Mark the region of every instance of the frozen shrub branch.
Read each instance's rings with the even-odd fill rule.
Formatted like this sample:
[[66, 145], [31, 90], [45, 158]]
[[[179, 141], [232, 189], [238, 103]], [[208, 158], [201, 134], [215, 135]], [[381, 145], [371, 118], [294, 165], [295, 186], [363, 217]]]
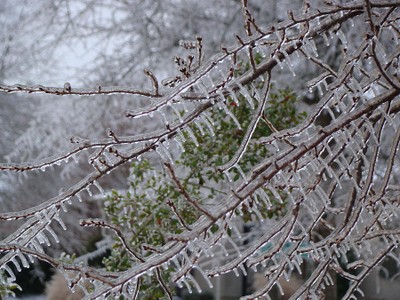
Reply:
[[[94, 169], [74, 185], [67, 187], [56, 196], [37, 205], [23, 210], [0, 212], [0, 222], [8, 222], [24, 218], [25, 224], [0, 242], [0, 268], [13, 276], [9, 265], [25, 266], [26, 256], [43, 260], [69, 274], [66, 278], [72, 287], [88, 279], [94, 288], [85, 299], [123, 296], [130, 298], [138, 297], [145, 278], [150, 277], [156, 280], [169, 299], [173, 298], [167, 279], [181, 286], [200, 288], [196, 278], [189, 272], [195, 268], [210, 283], [210, 278], [231, 272], [247, 274], [247, 267], [262, 274], [267, 280], [263, 286], [243, 299], [255, 299], [269, 294], [274, 286], [281, 290], [279, 279], [290, 277], [294, 269], [301, 274], [301, 266], [307, 260], [317, 265], [300, 288], [292, 295], [292, 299], [320, 299], [327, 286], [333, 285], [332, 271], [351, 282], [344, 299], [355, 298], [365, 277], [389, 254], [398, 256], [399, 232], [394, 226], [399, 222], [399, 177], [400, 110], [399, 51], [400, 27], [399, 1], [376, 1], [362, 0], [343, 4], [327, 1], [318, 10], [305, 1], [303, 13], [288, 12], [287, 20], [266, 28], [257, 23], [248, 6], [248, 1], [242, 1], [244, 21], [247, 37], [237, 35], [236, 43], [203, 62], [202, 38], [181, 43], [186, 50], [196, 52], [185, 59], [175, 58], [180, 74], [165, 82], [162, 88], [152, 71], [144, 70], [152, 85], [151, 91], [114, 86], [77, 89], [66, 84], [63, 88], [15, 85], [0, 85], [0, 90], [6, 92], [46, 93], [57, 95], [127, 94], [152, 100], [148, 106], [126, 112], [134, 125], [138, 118], [159, 121], [157, 130], [121, 137], [114, 129], [107, 132], [108, 137], [98, 140], [71, 138], [72, 146], [60, 154], [35, 162], [1, 163], [0, 170], [21, 172], [47, 170], [55, 164], [62, 164], [84, 152], [89, 154], [88, 165]], [[81, 225], [110, 229], [120, 240], [124, 249], [129, 252], [132, 263], [128, 270], [113, 272], [75, 264], [67, 265], [46, 254], [41, 244], [51, 245], [48, 235], [57, 242], [57, 237], [51, 227], [56, 222], [64, 228], [62, 211], [70, 205], [78, 205], [85, 190], [91, 197], [93, 188], [104, 194], [99, 182], [111, 172], [128, 163], [140, 161], [143, 156], [161, 161], [168, 173], [165, 180], [157, 177], [161, 186], [170, 184], [181, 201], [164, 203], [177, 221], [180, 230], [163, 233], [161, 245], [142, 245], [141, 254], [128, 243], [129, 236], [117, 226], [100, 219], [82, 220]], [[210, 113], [217, 109], [243, 134], [241, 142], [234, 152], [210, 163], [207, 167], [224, 181], [218, 188], [224, 191], [207, 199], [185, 187], [180, 175], [194, 170], [180, 169], [173, 164], [188, 147], [188, 140], [195, 150], [200, 147], [204, 136], [213, 134], [217, 129]], [[308, 63], [315, 67], [316, 73], [301, 84], [319, 99], [308, 117], [299, 124], [287, 129], [280, 129], [263, 114], [271, 105], [272, 82], [286, 71], [300, 82], [304, 79], [296, 71]], [[253, 142], [266, 148], [266, 154], [249, 167], [244, 158]], [[243, 244], [242, 229], [245, 214], [251, 214], [251, 225], [263, 228]], [[285, 211], [274, 221], [266, 220], [265, 213], [282, 204]], [[233, 107], [251, 110], [248, 123], [238, 121]], [[267, 122], [271, 135], [255, 137], [261, 119]], [[335, 64], [323, 55], [334, 43], [338, 50]], [[220, 260], [218, 267], [208, 267], [202, 262], [215, 254]], [[181, 209], [186, 204], [194, 210], [191, 220]], [[213, 186], [219, 182], [210, 176], [205, 186]], [[327, 115], [329, 121], [321, 125], [319, 120]], [[232, 250], [228, 256], [221, 255], [221, 250]], [[172, 269], [171, 277], [164, 277], [167, 269]], [[152, 201], [152, 195], [148, 190], [146, 196]]]

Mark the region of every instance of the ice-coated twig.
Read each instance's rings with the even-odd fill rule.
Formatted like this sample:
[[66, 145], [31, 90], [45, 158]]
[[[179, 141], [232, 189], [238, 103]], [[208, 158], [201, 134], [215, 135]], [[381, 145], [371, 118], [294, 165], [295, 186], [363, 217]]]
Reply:
[[171, 178], [179, 190], [179, 191], [191, 205], [206, 216], [212, 220], [215, 220], [215, 218], [212, 213], [211, 213], [202, 207], [196, 200], [192, 199], [177, 177], [176, 176], [175, 172], [171, 164], [166, 162], [164, 164], [168, 171], [171, 177]]
[[218, 167], [219, 171], [223, 172], [227, 171], [237, 164], [238, 164], [241, 158], [245, 152], [260, 119], [261, 118], [268, 100], [268, 96], [270, 91], [270, 74], [268, 74], [267, 79], [264, 84], [263, 92], [261, 98], [258, 102], [259, 102], [257, 109], [249, 124], [245, 134], [237, 151], [234, 156], [230, 160], [230, 161], [223, 165]]

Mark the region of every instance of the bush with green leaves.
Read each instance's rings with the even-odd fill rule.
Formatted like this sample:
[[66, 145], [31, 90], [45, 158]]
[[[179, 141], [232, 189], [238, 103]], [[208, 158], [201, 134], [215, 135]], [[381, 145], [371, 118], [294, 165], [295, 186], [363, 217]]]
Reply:
[[[225, 194], [220, 185], [224, 183], [226, 174], [219, 171], [216, 166], [222, 165], [224, 157], [231, 157], [237, 150], [244, 135], [244, 131], [251, 119], [252, 110], [242, 97], [236, 101], [232, 98], [228, 105], [230, 112], [220, 108], [213, 109], [211, 118], [214, 128], [212, 132], [196, 124], [191, 125], [192, 138], [186, 131], [181, 137], [182, 146], [180, 153], [175, 153], [172, 163], [164, 163], [152, 157], [132, 163], [128, 181], [129, 187], [126, 192], [113, 191], [105, 203], [105, 210], [110, 222], [121, 230], [130, 249], [139, 260], [157, 250], [157, 247], [162, 247], [172, 234], [180, 234], [185, 228], [189, 229], [199, 216], [197, 208], [190, 206], [199, 203], [204, 207], [211, 207], [215, 204], [210, 200]], [[296, 107], [296, 95], [289, 89], [281, 89], [270, 95], [270, 102], [263, 113], [262, 120], [255, 132], [240, 165], [241, 170], [236, 172], [230, 180], [235, 181], [241, 180], [241, 172], [246, 172], [269, 154], [267, 148], [258, 142], [258, 138], [268, 136], [275, 131], [294, 127], [306, 117], [306, 112], [300, 112]], [[253, 201], [249, 205], [262, 206], [255, 210], [250, 207], [242, 207], [241, 216], [244, 223], [250, 223], [257, 219], [255, 211], [260, 212], [263, 218], [278, 218], [285, 214], [286, 194], [281, 190], [279, 200], [268, 190], [264, 190], [272, 200], [272, 206], [268, 207], [263, 202]], [[132, 263], [132, 257], [120, 239], [116, 239], [110, 256], [103, 261], [108, 271], [121, 271], [129, 269]], [[161, 279], [161, 272], [156, 272], [159, 278], [143, 277], [141, 284], [144, 299], [153, 299], [162, 296], [164, 292], [163, 285], [169, 282], [169, 272], [164, 271]], [[231, 113], [236, 116], [235, 123], [231, 119]]]
[[3, 299], [3, 297], [8, 296], [16, 297], [15, 296], [15, 290], [21, 290], [21, 287], [10, 278], [5, 275], [3, 271], [0, 271], [0, 299]]

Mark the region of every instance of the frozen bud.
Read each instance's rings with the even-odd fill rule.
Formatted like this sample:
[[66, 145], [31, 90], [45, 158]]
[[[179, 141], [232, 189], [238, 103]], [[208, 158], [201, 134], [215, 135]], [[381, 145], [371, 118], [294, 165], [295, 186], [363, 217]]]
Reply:
[[71, 84], [68, 82], [67, 81], [64, 85], [64, 90], [68, 92], [71, 92]]
[[185, 49], [195, 49], [196, 47], [196, 43], [195, 41], [185, 40], [180, 40], [179, 43], [179, 45]]

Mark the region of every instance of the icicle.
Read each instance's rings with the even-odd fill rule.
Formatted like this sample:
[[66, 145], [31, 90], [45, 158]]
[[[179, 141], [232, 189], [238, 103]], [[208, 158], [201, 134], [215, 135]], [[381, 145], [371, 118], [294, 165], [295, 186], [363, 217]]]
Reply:
[[230, 238], [232, 237], [227, 236], [223, 237], [230, 243], [238, 254], [239, 257], [243, 256], [242, 255], [238, 247], [235, 242]]
[[5, 270], [6, 271], [13, 282], [16, 280], [16, 277], [14, 273], [10, 267], [5, 264], [4, 264], [1, 268]]
[[273, 58], [276, 62], [280, 69], [283, 70], [284, 66], [283, 68], [283, 62], [277, 57], [279, 56], [274, 56], [274, 58]]
[[348, 45], [346, 37], [342, 30], [338, 29], [340, 30], [337, 30], [336, 34], [339, 39], [344, 47], [347, 48], [347, 43]]
[[229, 170], [226, 170], [223, 172], [227, 178], [228, 182], [232, 182], [233, 181], [229, 173]]
[[185, 151], [185, 149], [182, 144], [180, 140], [180, 136], [176, 136], [174, 139], [174, 141], [178, 146], [178, 147], [183, 154]]
[[203, 114], [200, 117], [203, 123], [205, 123], [212, 137], [215, 137], [215, 133], [213, 129], [212, 123], [209, 121], [209, 117], [207, 115]]
[[[294, 258], [293, 263], [293, 264], [297, 271], [299, 275], [302, 275], [302, 271], [299, 263], [296, 258], [295, 260]], [[300, 256], [298, 255], [297, 254], [296, 252], [296, 255], [297, 256]]]
[[[318, 53], [316, 45], [314, 41], [315, 40], [309, 39], [305, 39], [304, 42], [304, 49], [307, 50], [311, 51], [311, 55], [315, 55], [313, 56], [318, 57]], [[310, 55], [309, 53], [308, 55]]]
[[89, 184], [86, 188], [86, 190], [89, 196], [92, 197], [93, 195], [90, 189], [90, 188]]
[[239, 277], [240, 275], [238, 270], [236, 269], [238, 268], [234, 268], [233, 271], [236, 277]]
[[259, 197], [265, 204], [267, 209], [271, 208], [272, 206], [272, 204], [270, 200], [268, 195], [263, 188], [259, 188], [256, 192], [259, 196]]
[[200, 82], [195, 86], [198, 87], [201, 92], [205, 97], [207, 99], [211, 98], [210, 97], [209, 93], [208, 93], [207, 89], [202, 82]]
[[222, 250], [224, 256], [227, 257], [229, 256], [229, 254], [226, 248], [223, 244], [224, 243], [218, 243], [218, 244]]
[[283, 296], [284, 296], [284, 292], [282, 287], [279, 282], [280, 281], [276, 281], [275, 284], [278, 289], [279, 293]]
[[241, 83], [237, 80], [236, 79], [232, 79], [232, 82], [238, 86], [241, 93], [244, 97], [248, 103], [251, 109], [254, 109], [255, 107], [253, 100], [251, 96]]
[[205, 134], [203, 127], [201, 125], [199, 120], [197, 118], [194, 122], [194, 123], [199, 130], [201, 135], [204, 136]]
[[388, 61], [387, 58], [387, 54], [385, 52], [383, 47], [378, 38], [374, 35], [373, 38], [372, 38], [375, 43], [376, 47], [377, 53], [378, 54], [381, 56], [382, 62], [383, 65], [387, 65]]
[[27, 255], [29, 260], [31, 264], [35, 263], [35, 260], [33, 256], [29, 254]]
[[290, 277], [289, 272], [285, 271], [287, 270], [282, 270], [284, 271], [282, 272], [285, 279], [287, 283], [288, 282], [290, 281]]
[[285, 56], [285, 60], [288, 67], [294, 78], [295, 76], [296, 78], [296, 74], [294, 70], [294, 66], [291, 60], [289, 55], [286, 51], [282, 51], [283, 55]]
[[273, 186], [270, 186], [269, 189], [272, 193], [276, 200], [281, 204], [283, 204], [284, 203], [280, 195]]
[[58, 236], [55, 233], [53, 229], [48, 225], [45, 228], [50, 234], [52, 236], [56, 243], [60, 243], [59, 242]]
[[102, 188], [97, 180], [96, 180], [94, 181], [93, 182], [93, 183], [102, 195], [104, 196], [106, 195], [104, 189]]
[[162, 108], [161, 108], [157, 110], [161, 116], [163, 120], [166, 127], [170, 126], [169, 125], [169, 122], [165, 114], [162, 110]]
[[253, 209], [252, 209], [254, 213], [261, 222], [264, 222], [264, 218], [261, 213], [257, 207], [253, 207]]
[[226, 222], [229, 228], [236, 234], [239, 239], [241, 239], [241, 237], [242, 237], [240, 232], [236, 226], [230, 219], [227, 219]]
[[265, 50], [264, 52], [263, 45], [259, 42], [257, 43], [255, 48], [257, 53], [261, 55], [261, 57], [265, 58], [266, 56], [267, 58], [267, 54]]
[[244, 173], [242, 169], [239, 164], [235, 164], [235, 166], [234, 166], [237, 170], [243, 179], [246, 184], [248, 183], [248, 182]]
[[24, 255], [23, 255], [19, 249], [16, 252], [17, 255], [21, 262], [23, 267], [25, 268], [29, 268], [30, 266], [29, 262], [27, 260]]
[[[187, 289], [189, 294], [192, 294], [193, 293], [192, 288], [188, 282], [184, 279], [182, 279], [181, 282], [183, 282], [185, 285]], [[191, 276], [190, 273], [189, 276]]]
[[251, 267], [254, 273], [257, 273], [257, 264], [253, 264], [252, 267]]
[[85, 280], [81, 278], [77, 284], [78, 287], [83, 291], [84, 295], [89, 295], [89, 293], [86, 287], [86, 285], [84, 281]]
[[158, 153], [160, 157], [163, 162], [167, 162], [168, 160], [168, 159], [163, 150], [161, 147], [161, 144], [160, 144], [155, 148], [157, 149], [155, 149], [157, 153]]
[[49, 247], [51, 246], [50, 242], [46, 235], [42, 232], [38, 232], [36, 236], [36, 237], [38, 240], [40, 244], [45, 244]]
[[237, 119], [235, 115], [231, 112], [225, 104], [220, 102], [219, 104], [218, 102], [218, 106], [221, 110], [222, 108], [226, 114], [231, 118], [239, 130], [243, 129], [242, 128], [240, 123]]
[[15, 255], [14, 257], [9, 261], [13, 263], [17, 271], [20, 272], [22, 271], [22, 269], [20, 265], [16, 259]]
[[79, 192], [77, 193], [75, 194], [77, 195], [75, 195], [80, 203], [82, 203], [82, 198]]
[[71, 154], [71, 156], [76, 164], [79, 164], [79, 160], [74, 153], [72, 156]]
[[60, 225], [63, 229], [63, 230], [67, 230], [67, 227], [66, 226], [58, 214], [55, 214], [54, 218]]
[[209, 278], [203, 270], [203, 269], [196, 264], [196, 265], [193, 266], [193, 268], [197, 269], [202, 276], [204, 280], [205, 280], [208, 285], [208, 286], [211, 290], [213, 287], [213, 285]]
[[326, 46], [329, 47], [330, 45], [329, 39], [328, 38], [326, 32], [322, 32], [322, 35]]
[[68, 212], [68, 209], [66, 207], [64, 202], [60, 202], [60, 205], [64, 212]]
[[[336, 256], [336, 257], [340, 258], [341, 256], [341, 254], [337, 247], [337, 246], [334, 242], [331, 247], [334, 251]], [[327, 252], [330, 252], [328, 248], [327, 247]]]
[[247, 276], [247, 272], [244, 265], [242, 264], [239, 265], [239, 266], [242, 272], [245, 277]]
[[331, 206], [330, 205], [330, 201], [331, 199], [327, 196], [325, 192], [321, 187], [322, 186], [318, 185], [317, 184], [316, 191], [320, 197], [320, 198], [323, 202], [325, 207]]
[[239, 107], [240, 105], [240, 103], [237, 97], [235, 92], [230, 88], [230, 85], [229, 87], [228, 85], [227, 90], [229, 93], [232, 99], [234, 104], [235, 104], [235, 106]]
[[199, 144], [193, 132], [189, 126], [187, 126], [186, 129], [185, 129], [191, 139], [197, 148], [199, 145]]
[[188, 274], [187, 277], [193, 284], [199, 294], [203, 293], [202, 292], [202, 290], [196, 279], [190, 274]]
[[180, 123], [182, 124], [184, 121], [180, 112], [177, 110], [176, 105], [171, 105], [170, 107], [172, 108], [175, 114], [178, 118]]
[[181, 265], [180, 265], [178, 260], [176, 256], [175, 255], [172, 259], [172, 261], [175, 265], [177, 268], [178, 269], [182, 268], [181, 267]]

